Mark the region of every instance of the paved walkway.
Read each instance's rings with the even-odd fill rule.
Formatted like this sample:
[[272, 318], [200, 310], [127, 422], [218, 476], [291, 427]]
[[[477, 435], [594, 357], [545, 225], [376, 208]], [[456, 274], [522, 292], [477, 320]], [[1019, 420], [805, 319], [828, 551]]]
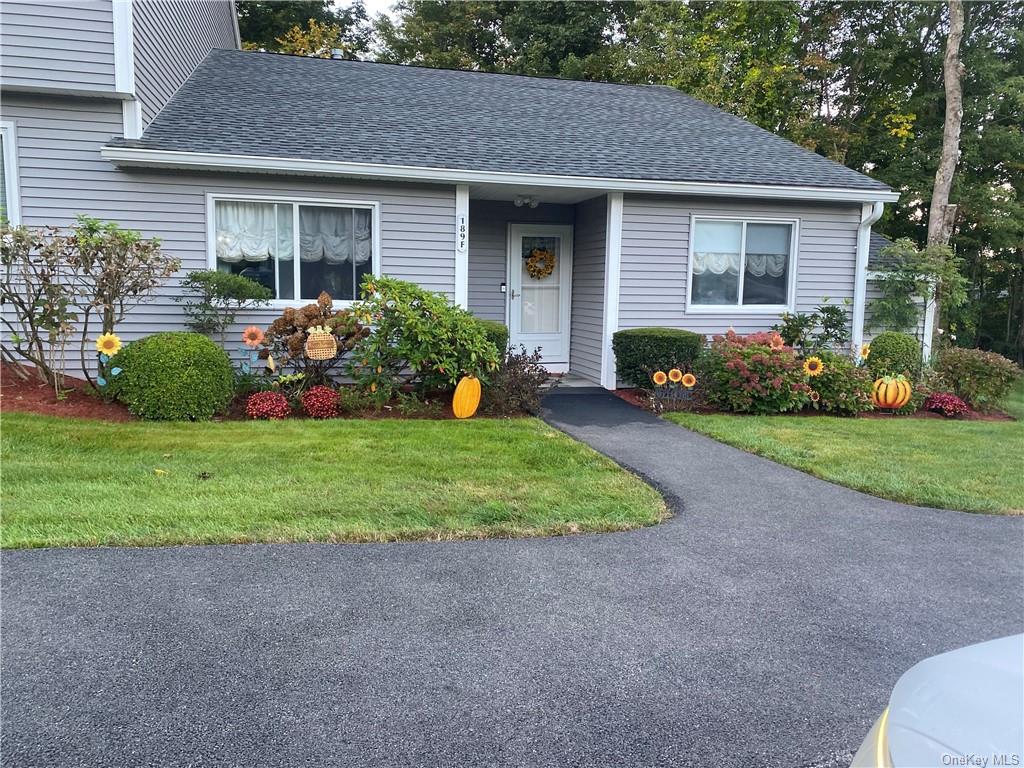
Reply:
[[2, 553], [2, 757], [9, 766], [474, 766], [845, 766], [900, 673], [923, 656], [1022, 630], [1024, 520], [905, 507], [835, 487], [659, 421], [608, 395], [565, 390], [548, 398], [550, 421], [648, 476], [679, 504], [676, 517], [660, 526], [624, 534], [534, 540], [366, 545], [293, 545], [27, 551]]

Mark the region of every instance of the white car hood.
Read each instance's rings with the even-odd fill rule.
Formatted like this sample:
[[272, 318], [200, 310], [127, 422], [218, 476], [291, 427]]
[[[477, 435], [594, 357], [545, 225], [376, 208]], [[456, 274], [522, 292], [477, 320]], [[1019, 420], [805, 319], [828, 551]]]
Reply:
[[[1024, 765], [1024, 635], [1016, 635], [971, 646], [926, 659], [908, 670], [895, 685], [890, 699], [887, 732], [889, 750], [894, 766], [963, 766]], [[998, 756], [1005, 756], [1001, 763]]]

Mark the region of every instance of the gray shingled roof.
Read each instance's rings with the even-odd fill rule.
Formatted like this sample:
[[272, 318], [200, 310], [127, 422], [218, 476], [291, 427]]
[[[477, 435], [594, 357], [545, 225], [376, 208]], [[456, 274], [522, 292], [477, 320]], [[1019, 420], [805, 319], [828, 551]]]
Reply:
[[869, 269], [879, 269], [891, 265], [894, 261], [891, 257], [883, 256], [881, 250], [893, 244], [893, 241], [883, 235], [872, 231], [870, 237], [868, 253], [868, 265]]
[[110, 145], [160, 150], [235, 154], [486, 171], [657, 180], [815, 186], [887, 191], [888, 186], [829, 160], [674, 89], [661, 86], [635, 86], [447, 70], [214, 49], [138, 140], [113, 140]]

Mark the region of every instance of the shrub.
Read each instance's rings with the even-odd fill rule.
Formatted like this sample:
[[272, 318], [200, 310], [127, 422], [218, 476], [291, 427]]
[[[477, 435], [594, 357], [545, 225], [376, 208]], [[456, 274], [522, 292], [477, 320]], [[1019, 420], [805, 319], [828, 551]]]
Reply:
[[[348, 309], [334, 310], [332, 298], [323, 291], [315, 304], [310, 304], [298, 309], [287, 308], [267, 329], [263, 342], [265, 352], [273, 357], [279, 369], [291, 369], [293, 373], [302, 375], [303, 386], [326, 385], [331, 383], [331, 372], [346, 361], [352, 349], [360, 339], [370, 334], [370, 329], [358, 322], [354, 314]], [[326, 360], [318, 360], [306, 357], [305, 346], [308, 339], [308, 328], [327, 327], [334, 337], [338, 350], [335, 356]]]
[[656, 327], [649, 327], [619, 331], [613, 335], [613, 348], [616, 359], [617, 374], [620, 379], [637, 387], [648, 388], [651, 384], [651, 376], [655, 371], [676, 368], [689, 372], [704, 346], [704, 336], [685, 330]]
[[1022, 374], [1021, 368], [1010, 360], [996, 353], [977, 349], [949, 348], [940, 352], [935, 370], [947, 387], [973, 407], [980, 409], [990, 408], [998, 404], [1009, 392]]
[[543, 389], [550, 375], [540, 363], [541, 355], [539, 347], [530, 354], [523, 345], [517, 348], [508, 348], [500, 365], [483, 388], [480, 409], [482, 413], [493, 416], [511, 416], [525, 413], [536, 414], [540, 412]]
[[826, 297], [813, 313], [784, 313], [780, 324], [774, 325], [771, 329], [780, 333], [786, 345], [794, 347], [800, 353], [829, 349], [845, 349], [850, 339], [848, 312], [844, 306], [831, 305]]
[[856, 366], [852, 360], [839, 354], [823, 350], [816, 355], [823, 361], [823, 371], [809, 382], [812, 391], [808, 394], [812, 406], [816, 409], [844, 415], [855, 415], [873, 408], [871, 397], [873, 378], [867, 369]]
[[322, 385], [316, 385], [301, 395], [301, 402], [303, 410], [307, 416], [316, 419], [326, 419], [338, 417], [338, 393], [330, 387]]
[[365, 279], [362, 289], [363, 299], [352, 308], [361, 322], [373, 324], [373, 333], [361, 336], [353, 349], [350, 373], [361, 387], [372, 394], [378, 403], [388, 402], [405, 384], [413, 384], [422, 391], [452, 387], [465, 375], [473, 375], [485, 382], [488, 373], [497, 367], [500, 358], [498, 351], [480, 322], [465, 310], [452, 304], [445, 296], [428, 291], [414, 284], [394, 279], [369, 276]]
[[777, 334], [754, 334], [744, 337], [731, 331], [722, 336], [715, 336], [709, 350], [698, 360], [699, 378], [702, 382], [706, 401], [711, 405], [738, 412], [777, 413], [797, 410], [809, 401], [810, 387], [806, 384], [801, 362], [792, 348], [781, 344]]
[[216, 270], [203, 270], [190, 273], [182, 282], [182, 287], [194, 295], [186, 297], [179, 297], [176, 301], [183, 302], [189, 328], [195, 332], [217, 337], [223, 344], [227, 328], [234, 324], [238, 311], [257, 308], [266, 304], [273, 296], [270, 289], [255, 281], [243, 276]]
[[338, 400], [338, 408], [340, 413], [352, 415], [357, 415], [362, 414], [374, 408], [376, 403], [369, 393], [362, 390], [355, 386], [343, 386], [337, 390]]
[[509, 330], [504, 324], [498, 321], [483, 319], [477, 320], [483, 328], [488, 338], [494, 345], [500, 356], [503, 355], [508, 347], [509, 339]]
[[246, 413], [249, 418], [269, 420], [282, 420], [288, 417], [292, 411], [287, 399], [282, 393], [270, 391], [256, 392], [248, 397], [246, 405]]
[[234, 375], [230, 359], [218, 345], [203, 335], [186, 332], [167, 332], [153, 335], [127, 345], [112, 361], [123, 370], [111, 380], [111, 392], [136, 415], [149, 420], [207, 420], [227, 407], [233, 395]]
[[883, 376], [905, 375], [910, 381], [915, 381], [920, 373], [921, 359], [921, 345], [914, 337], [901, 332], [887, 331], [877, 336], [871, 341], [866, 363], [875, 379]]
[[955, 395], [947, 393], [933, 393], [926, 398], [922, 407], [928, 411], [932, 411], [941, 413], [948, 418], [954, 418], [966, 415], [970, 412], [969, 406], [960, 398]]

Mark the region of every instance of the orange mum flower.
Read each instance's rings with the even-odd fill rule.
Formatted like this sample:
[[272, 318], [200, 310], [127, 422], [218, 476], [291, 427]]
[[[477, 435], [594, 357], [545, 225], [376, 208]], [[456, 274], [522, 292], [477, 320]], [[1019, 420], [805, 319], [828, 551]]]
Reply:
[[671, 382], [676, 383], [680, 382], [682, 380], [683, 376], [682, 372], [677, 368], [672, 368], [668, 373], [668, 377]]
[[776, 332], [771, 335], [770, 341], [770, 348], [773, 350], [780, 350], [784, 348], [785, 344], [784, 340], [779, 333]]
[[682, 378], [682, 382], [683, 386], [687, 388], [691, 388], [695, 386], [697, 380], [695, 376], [691, 373], [686, 373]]
[[249, 326], [243, 332], [242, 339], [246, 347], [257, 348], [264, 340], [265, 335], [262, 329], [256, 326]]
[[656, 371], [652, 377], [653, 382], [658, 386], [663, 386], [667, 382], [668, 378], [664, 371]]

